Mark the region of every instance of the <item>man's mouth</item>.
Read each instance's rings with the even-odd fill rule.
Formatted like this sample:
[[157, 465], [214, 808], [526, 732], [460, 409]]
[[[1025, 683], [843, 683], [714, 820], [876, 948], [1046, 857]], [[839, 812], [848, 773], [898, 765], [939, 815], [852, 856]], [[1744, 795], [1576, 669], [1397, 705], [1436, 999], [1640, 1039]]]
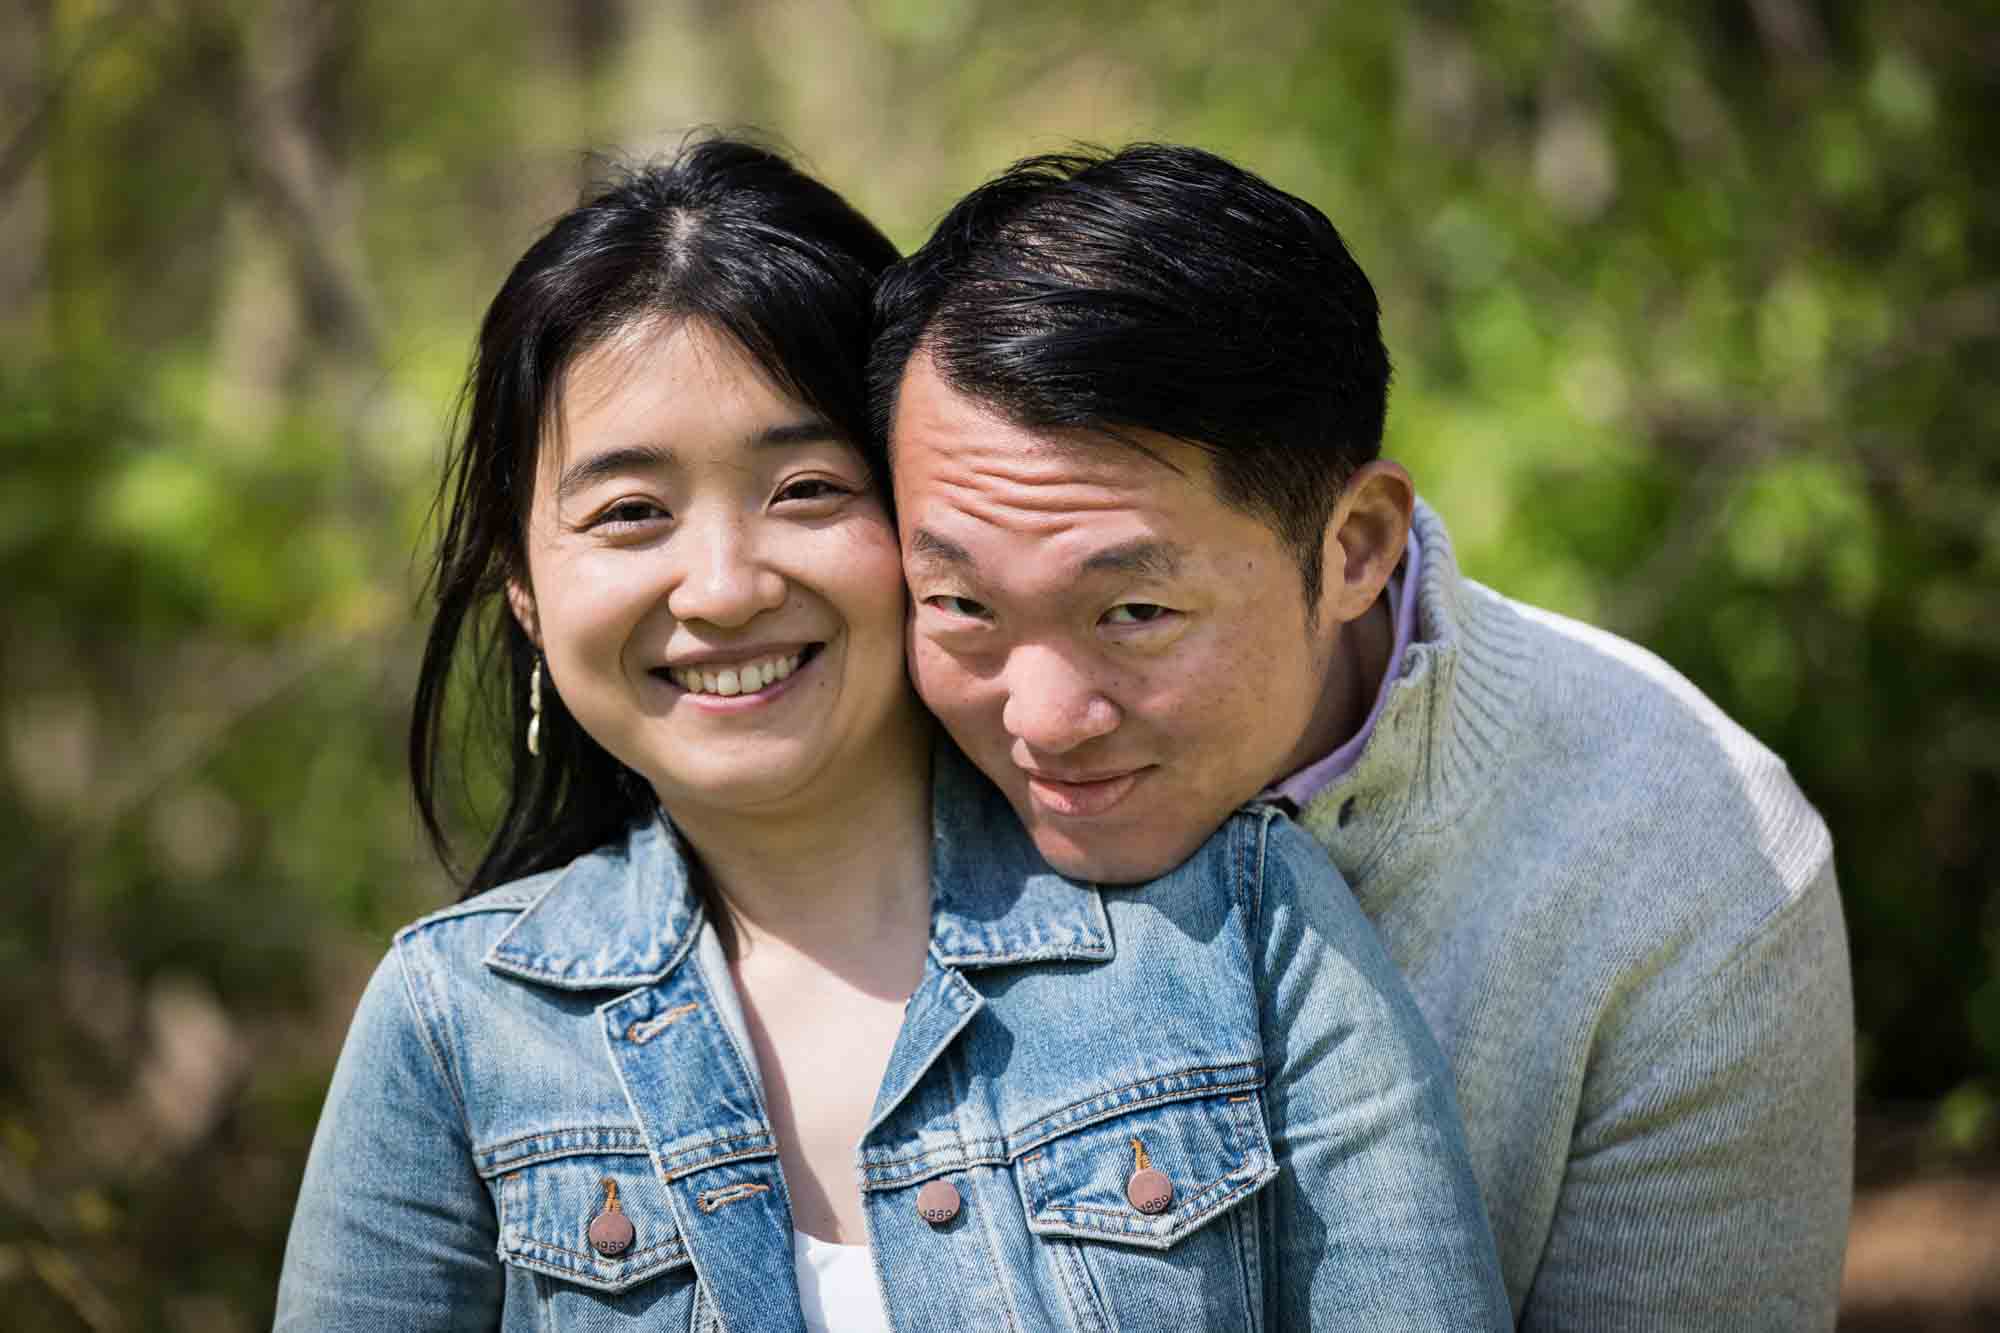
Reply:
[[1127, 796], [1148, 769], [1142, 768], [1119, 773], [1096, 777], [1060, 778], [1040, 773], [1024, 771], [1030, 793], [1037, 805], [1053, 814], [1075, 818], [1092, 817], [1107, 813]]
[[799, 650], [784, 654], [765, 654], [734, 661], [712, 661], [694, 665], [663, 668], [663, 673], [674, 684], [691, 694], [728, 697], [757, 694], [788, 678], [817, 654], [823, 645], [812, 643]]

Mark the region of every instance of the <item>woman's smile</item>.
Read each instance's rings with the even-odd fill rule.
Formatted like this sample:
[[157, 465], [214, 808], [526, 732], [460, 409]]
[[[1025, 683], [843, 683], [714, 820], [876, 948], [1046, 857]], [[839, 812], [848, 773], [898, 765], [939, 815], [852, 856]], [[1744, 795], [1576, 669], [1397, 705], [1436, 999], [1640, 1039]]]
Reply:
[[652, 674], [688, 697], [689, 705], [717, 712], [740, 711], [773, 701], [787, 692], [796, 673], [810, 666], [826, 645], [816, 641], [793, 648], [717, 656], [656, 669]]

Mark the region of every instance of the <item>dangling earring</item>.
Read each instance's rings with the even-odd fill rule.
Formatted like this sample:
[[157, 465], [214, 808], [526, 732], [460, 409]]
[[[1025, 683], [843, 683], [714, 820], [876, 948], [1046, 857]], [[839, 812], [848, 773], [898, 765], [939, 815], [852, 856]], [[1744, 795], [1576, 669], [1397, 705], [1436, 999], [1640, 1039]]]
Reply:
[[531, 715], [526, 734], [527, 747], [531, 756], [539, 756], [540, 748], [539, 740], [542, 716], [542, 663], [539, 654], [532, 669], [530, 687], [530, 703]]

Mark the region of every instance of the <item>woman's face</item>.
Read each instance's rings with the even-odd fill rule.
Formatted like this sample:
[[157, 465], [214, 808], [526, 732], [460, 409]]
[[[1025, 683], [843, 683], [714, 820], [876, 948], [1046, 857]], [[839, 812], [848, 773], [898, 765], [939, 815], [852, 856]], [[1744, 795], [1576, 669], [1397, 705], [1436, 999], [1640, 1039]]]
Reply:
[[551, 680], [575, 720], [612, 755], [649, 780], [663, 805], [676, 815], [813, 808], [814, 794], [864, 781], [871, 765], [890, 764], [909, 739], [913, 705], [903, 666], [905, 595], [895, 534], [861, 457], [825, 420], [775, 386], [732, 340], [699, 322], [646, 323], [593, 348], [572, 366], [562, 394], [558, 427], [543, 445], [526, 534], [528, 584], [509, 586], [513, 611], [545, 654]]

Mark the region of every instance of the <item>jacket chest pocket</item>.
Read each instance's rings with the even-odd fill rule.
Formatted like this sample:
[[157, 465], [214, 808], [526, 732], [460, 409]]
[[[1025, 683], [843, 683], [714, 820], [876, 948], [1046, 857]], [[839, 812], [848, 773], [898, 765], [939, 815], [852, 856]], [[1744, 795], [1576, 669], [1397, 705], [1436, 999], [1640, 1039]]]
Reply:
[[1261, 1243], [1253, 1211], [1236, 1209], [1278, 1174], [1257, 1093], [1243, 1092], [1153, 1103], [1052, 1137], [1016, 1158], [1016, 1172], [1030, 1231], [1050, 1243], [1048, 1255], [1073, 1302], [1095, 1302], [1097, 1310], [1075, 1310], [1081, 1327], [1258, 1327], [1261, 1302]]
[[619, 1328], [628, 1317], [634, 1326], [698, 1329], [703, 1323], [691, 1261], [663, 1186], [645, 1153], [573, 1152], [505, 1169], [495, 1181], [499, 1257], [509, 1270], [508, 1304], [529, 1296], [545, 1310], [541, 1326], [554, 1329]]

